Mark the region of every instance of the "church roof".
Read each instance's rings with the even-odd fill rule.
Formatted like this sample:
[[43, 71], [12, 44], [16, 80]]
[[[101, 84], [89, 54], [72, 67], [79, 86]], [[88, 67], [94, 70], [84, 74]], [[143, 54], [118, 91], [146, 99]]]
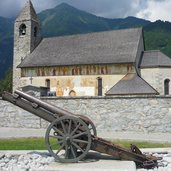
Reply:
[[51, 38], [47, 38], [43, 39], [36, 49], [32, 53], [26, 57], [18, 67], [28, 67], [49, 66], [66, 66], [73, 65], [96, 64], [108, 64], [113, 63], [117, 64], [122, 63], [134, 63], [136, 59], [139, 43], [142, 33], [142, 28], [135, 28], [133, 29], [128, 29], [109, 31], [92, 33], [76, 35], [59, 37]]
[[19, 21], [32, 20], [39, 21], [37, 17], [37, 15], [35, 11], [32, 3], [31, 0], [28, 0], [25, 6], [19, 15], [16, 20], [16, 22]]
[[152, 51], [146, 51], [143, 53], [142, 60], [140, 66], [140, 68], [147, 68], [162, 67], [171, 67], [171, 58], [170, 58], [164, 54], [160, 51], [159, 50], [156, 50]]
[[136, 74], [128, 74], [125, 76], [116, 84], [106, 93], [107, 96], [114, 95], [155, 95], [159, 93], [143, 79]]

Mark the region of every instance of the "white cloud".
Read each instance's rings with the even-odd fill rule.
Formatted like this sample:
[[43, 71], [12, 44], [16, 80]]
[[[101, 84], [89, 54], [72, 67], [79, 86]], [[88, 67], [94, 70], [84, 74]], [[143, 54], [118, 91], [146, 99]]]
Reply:
[[133, 15], [138, 12], [138, 8], [141, 0], [118, 0], [120, 1], [114, 0], [58, 0], [58, 2], [65, 2], [70, 4], [71, 5], [75, 6], [75, 7], [88, 12], [96, 15], [105, 17], [110, 18], [119, 18], [126, 17], [132, 15]]
[[10, 17], [16, 15], [16, 11], [20, 11], [18, 10], [22, 8], [21, 7], [25, 4], [26, 0], [21, 0], [23, 1], [19, 0], [14, 0], [16, 1], [12, 0], [0, 0], [0, 14], [1, 16], [5, 16]]
[[43, 10], [52, 8], [58, 4], [58, 2], [57, 4], [58, 0], [32, 0], [32, 2], [37, 12], [39, 12]]
[[[171, 0], [118, 0], [66, 0], [32, 0], [34, 6], [37, 12], [39, 12], [46, 9], [52, 8], [56, 6], [63, 2], [67, 3], [77, 8], [88, 12], [96, 15], [108, 18], [123, 18], [129, 16], [135, 16], [141, 18], [147, 19], [153, 21], [160, 19], [163, 20], [167, 20], [171, 21], [171, 16], [170, 12], [171, 8]], [[14, 17], [19, 14], [19, 13], [26, 2], [28, 0], [0, 0], [0, 16], [13, 17]]]
[[171, 7], [171, 0], [148, 0], [146, 6], [146, 8], [140, 11], [135, 15], [140, 18], [144, 18], [149, 20], [151, 21], [155, 21], [159, 19], [166, 21], [171, 21], [171, 13], [170, 15]]
[[[126, 17], [132, 15], [132, 16], [138, 11], [139, 3], [139, 2], [143, 0], [118, 0], [120, 1], [114, 0], [32, 0], [32, 2], [37, 12], [39, 12], [46, 9], [55, 7], [57, 5], [63, 2], [67, 3], [77, 8], [91, 13], [100, 16], [111, 18], [119, 18]], [[9, 17], [18, 15], [19, 12], [26, 2], [28, 0], [0, 0], [0, 16], [7, 16]]]

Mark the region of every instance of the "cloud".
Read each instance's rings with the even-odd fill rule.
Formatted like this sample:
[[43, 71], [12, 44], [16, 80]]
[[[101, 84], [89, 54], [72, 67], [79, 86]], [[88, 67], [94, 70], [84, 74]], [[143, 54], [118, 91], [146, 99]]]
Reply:
[[[28, 0], [0, 0], [0, 16], [9, 17], [16, 17], [24, 6]], [[39, 12], [46, 9], [54, 7], [57, 3], [57, 1], [55, 0], [32, 0], [32, 2], [37, 12]]]
[[20, 10], [23, 5], [24, 5], [26, 1], [22, 0], [23, 1], [19, 0], [14, 0], [16, 1], [12, 0], [0, 0], [0, 15], [2, 16], [11, 17], [17, 14], [15, 13]]
[[56, 6], [58, 3], [59, 5], [58, 0], [32, 0], [32, 2], [37, 12], [39, 12], [43, 10], [52, 8]]
[[125, 17], [129, 15], [133, 15], [137, 12], [140, 0], [121, 0], [117, 1], [111, 0], [62, 0], [59, 2], [65, 2], [71, 5], [85, 11], [89, 12], [98, 16], [101, 16], [111, 18], [118, 18]]
[[[46, 9], [54, 7], [59, 4], [63, 2], [67, 3], [77, 8], [91, 13], [100, 16], [112, 18], [120, 18], [125, 17], [129, 15], [133, 15], [137, 12], [140, 0], [133, 0], [135, 1], [129, 0], [121, 0], [117, 1], [111, 0], [32, 0], [34, 6], [37, 12], [39, 12]], [[9, 17], [17, 15], [26, 2], [28, 0], [0, 0], [0, 15]]]
[[[112, 0], [32, 0], [34, 6], [37, 12], [39, 12], [46, 9], [52, 8], [59, 4], [63, 2], [67, 3], [77, 8], [99, 16], [110, 18], [123, 18], [129, 16], [135, 16], [141, 18], [147, 19], [152, 21], [160, 19], [163, 20], [167, 20], [171, 21], [170, 9], [171, 5], [171, 0], [118, 0], [120, 1]], [[0, 0], [0, 16], [12, 17], [16, 17], [19, 13], [23, 7], [27, 0]]]
[[140, 18], [144, 18], [149, 20], [151, 21], [155, 21], [159, 19], [166, 21], [171, 21], [171, 17], [170, 13], [171, 7], [171, 0], [148, 0], [146, 6], [146, 8], [142, 10], [139, 11], [136, 15], [136, 16]]

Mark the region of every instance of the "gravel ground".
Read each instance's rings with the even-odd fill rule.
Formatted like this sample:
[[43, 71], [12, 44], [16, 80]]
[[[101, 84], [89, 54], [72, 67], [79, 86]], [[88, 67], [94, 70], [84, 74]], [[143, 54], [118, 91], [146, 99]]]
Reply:
[[162, 153], [158, 152], [160, 153], [146, 153], [144, 154], [151, 155], [158, 157], [162, 157], [162, 160], [159, 160], [158, 163], [158, 167], [156, 167], [152, 169], [137, 169], [137, 171], [171, 171], [171, 152], [160, 152]]
[[38, 153], [34, 152], [32, 153], [24, 154], [20, 155], [8, 154], [0, 154], [0, 171], [29, 171], [42, 170], [46, 170], [51, 162], [54, 162], [54, 158], [49, 156], [48, 153]]
[[[48, 170], [48, 165], [54, 162], [54, 158], [50, 156], [49, 155], [48, 153], [44, 152], [29, 152], [31, 153], [20, 154], [0, 153], [0, 171], [35, 171], [39, 170], [43, 171]], [[158, 164], [158, 169], [157, 167], [152, 169], [138, 169], [137, 167], [137, 171], [171, 171], [171, 152], [163, 152], [159, 153], [146, 153], [147, 155], [151, 154], [155, 156], [161, 157], [163, 158]]]

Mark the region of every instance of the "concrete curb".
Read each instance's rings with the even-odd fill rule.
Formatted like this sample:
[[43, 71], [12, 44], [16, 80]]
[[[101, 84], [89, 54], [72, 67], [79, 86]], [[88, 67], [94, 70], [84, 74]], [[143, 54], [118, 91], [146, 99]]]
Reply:
[[[165, 143], [171, 143], [171, 133], [151, 133], [137, 132], [139, 133], [133, 132], [115, 132], [109, 131], [105, 132], [101, 131], [98, 131], [98, 136], [103, 138], [105, 139], [116, 140], [130, 140], [143, 141], [147, 141]], [[46, 129], [41, 129], [23, 128], [13, 128], [1, 127], [0, 130], [0, 139], [16, 138], [20, 138], [39, 137], [45, 137], [45, 135]]]

